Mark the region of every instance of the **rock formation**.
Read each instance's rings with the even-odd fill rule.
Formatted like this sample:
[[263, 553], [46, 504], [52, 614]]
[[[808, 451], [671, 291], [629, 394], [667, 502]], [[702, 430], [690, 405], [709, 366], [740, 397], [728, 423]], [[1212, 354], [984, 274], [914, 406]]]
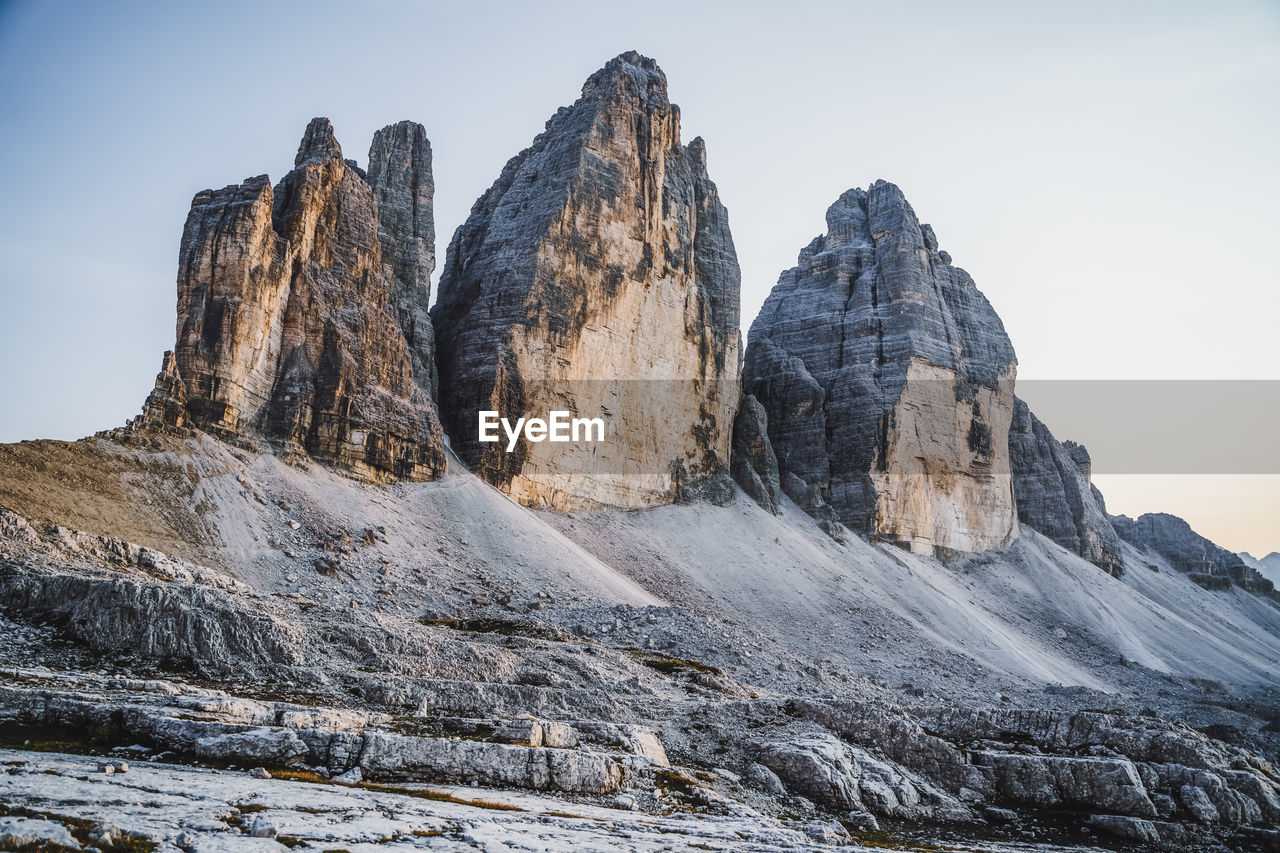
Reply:
[[1124, 571], [1120, 542], [1090, 481], [1091, 461], [1086, 448], [1073, 442], [1059, 442], [1021, 399], [1015, 399], [1009, 442], [1014, 495], [1019, 521], [1045, 535], [1061, 546], [1077, 553], [1116, 577]]
[[731, 460], [731, 474], [747, 494], [775, 515], [780, 513], [781, 490], [777, 460], [768, 436], [766, 411], [754, 396], [746, 395], [741, 402], [734, 426]]
[[1235, 554], [1196, 533], [1185, 520], [1167, 513], [1147, 513], [1135, 519], [1122, 515], [1109, 517], [1119, 536], [1137, 547], [1154, 553], [1165, 559], [1173, 568], [1186, 573], [1197, 583], [1209, 589], [1226, 589], [1234, 584], [1252, 592], [1275, 597], [1275, 585]]
[[[454, 449], [476, 472], [526, 505], [565, 508], [600, 506], [637, 507], [670, 502], [725, 469], [738, 397], [740, 276], [726, 214], [707, 172], [702, 140], [680, 145], [679, 110], [668, 101], [665, 75], [651, 59], [626, 52], [589, 77], [577, 102], [557, 112], [531, 146], [512, 159], [452, 239], [432, 316], [438, 340], [441, 413]], [[512, 421], [521, 416], [545, 418], [553, 409], [607, 421], [607, 440], [595, 444], [523, 442], [509, 454], [504, 443], [483, 444], [478, 439], [477, 412], [494, 409]]]
[[242, 443], [265, 439], [290, 453], [304, 453], [369, 481], [433, 479], [445, 470], [442, 434], [432, 399], [433, 340], [426, 311], [428, 278], [433, 265], [430, 152], [422, 127], [404, 122], [378, 132], [371, 151], [369, 177], [344, 158], [327, 118], [309, 123], [292, 169], [273, 189], [266, 175], [195, 195], [184, 231], [179, 259], [177, 345], [165, 361], [141, 420], [142, 426], [193, 427]]
[[750, 330], [743, 387], [764, 405], [784, 491], [811, 514], [921, 553], [974, 552], [1006, 544], [1018, 535], [1008, 463], [1008, 429], [1012, 416], [1016, 357], [999, 319], [968, 275], [940, 250], [931, 227], [920, 224], [897, 186], [879, 180], [867, 190], [848, 190], [827, 212], [828, 231], [802, 250], [797, 266], [783, 273]]

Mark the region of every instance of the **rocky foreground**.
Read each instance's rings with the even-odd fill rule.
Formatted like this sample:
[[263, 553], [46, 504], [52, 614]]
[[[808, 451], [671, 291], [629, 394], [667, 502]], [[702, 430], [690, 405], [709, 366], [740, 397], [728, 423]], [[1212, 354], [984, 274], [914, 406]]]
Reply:
[[[395, 490], [349, 482], [316, 468], [294, 468], [205, 440], [143, 451], [98, 440], [97, 455], [129, 468], [133, 500], [113, 524], [183, 525], [244, 532], [235, 558], [244, 580], [226, 572], [227, 547], [189, 547], [188, 557], [3, 511], [0, 521], [0, 603], [7, 613], [0, 678], [0, 732], [12, 763], [0, 786], [15, 832], [36, 832], [28, 818], [40, 813], [75, 832], [107, 823], [155, 842], [203, 850], [237, 839], [275, 850], [253, 830], [327, 850], [372, 843], [406, 846], [638, 849], [708, 845], [715, 849], [764, 849], [838, 843], [911, 845], [925, 839], [972, 851], [1012, 843], [1266, 850], [1277, 844], [1280, 786], [1266, 714], [1275, 692], [1239, 696], [1225, 683], [1168, 668], [1163, 674], [1100, 649], [1101, 636], [1059, 614], [1029, 635], [1061, 633], [1056, 667], [1098, 687], [1028, 686], [1025, 678], [996, 675], [1006, 652], [1027, 660], [1045, 652], [1003, 633], [1004, 651], [947, 655], [943, 645], [914, 646], [890, 613], [852, 607], [862, 594], [831, 575], [825, 609], [838, 610], [826, 643], [775, 623], [727, 618], [729, 603], [705, 582], [621, 574], [576, 545], [628, 536], [600, 534], [614, 514], [538, 515], [512, 504], [467, 473]], [[734, 539], [774, 518], [781, 548], [809, 548], [809, 559], [841, 559], [848, 578], [878, 567], [917, 574], [936, 562], [888, 547], [835, 541], [794, 507], [779, 519], [743, 498], [733, 507], [670, 507], [669, 518], [702, 514], [692, 533], [661, 527], [662, 515], [633, 518], [667, 542], [718, 525], [740, 525]], [[1140, 567], [1165, 586], [1145, 590], [1144, 600], [1224, 596], [1222, 614], [1256, 600], [1245, 591], [1209, 591], [1175, 573]], [[968, 567], [975, 599], [1018, 578], [1016, 552]], [[1100, 584], [1115, 608], [1135, 593], [1079, 558], [1059, 550], [1063, 573]], [[740, 583], [772, 585], [768, 605], [784, 610], [806, 593], [786, 572], [773, 580], [740, 573]], [[17, 446], [49, 473], [75, 446]], [[175, 477], [189, 477], [190, 497], [161, 508], [157, 498], [174, 494]], [[462, 526], [461, 516], [487, 520], [438, 538], [421, 525]], [[106, 758], [130, 764], [123, 777], [98, 770]], [[258, 767], [274, 775], [269, 782], [246, 775]], [[985, 616], [1013, 626], [1013, 612]], [[368, 511], [386, 524], [361, 526]]]

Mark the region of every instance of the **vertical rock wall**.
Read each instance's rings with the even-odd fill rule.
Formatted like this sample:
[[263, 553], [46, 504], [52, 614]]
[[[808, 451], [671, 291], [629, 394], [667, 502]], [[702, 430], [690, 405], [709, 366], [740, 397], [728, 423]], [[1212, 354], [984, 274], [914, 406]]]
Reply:
[[1047, 536], [1061, 546], [1077, 553], [1117, 577], [1123, 573], [1124, 563], [1119, 540], [1090, 481], [1091, 459], [1084, 447], [1073, 442], [1059, 443], [1021, 399], [1016, 399], [1010, 433], [1010, 447], [1015, 499], [1020, 522]]
[[895, 542], [920, 553], [975, 552], [1009, 543], [1018, 533], [1009, 471], [1008, 431], [1013, 411], [1014, 351], [999, 319], [969, 276], [940, 251], [930, 226], [920, 224], [897, 186], [879, 180], [867, 190], [847, 191], [827, 212], [828, 231], [802, 250], [797, 266], [783, 273], [750, 330], [743, 387], [764, 405], [783, 490], [807, 511], [829, 524], [834, 520], [875, 539]]
[[[478, 473], [524, 504], [565, 509], [602, 506], [637, 507], [672, 502], [725, 469], [738, 397], [740, 276], [724, 208], [708, 175], [702, 141], [681, 145], [679, 110], [668, 101], [665, 76], [652, 60], [627, 52], [590, 77], [578, 102], [557, 112], [531, 146], [513, 158], [452, 238], [432, 315], [437, 335], [441, 413], [455, 450]], [[495, 410], [514, 421], [518, 416], [544, 417], [554, 409], [607, 421], [607, 440], [593, 444], [521, 443], [509, 454], [504, 443], [484, 444], [478, 440], [477, 411]]]
[[266, 175], [196, 195], [184, 229], [179, 258], [177, 342], [143, 414], [144, 424], [199, 428], [232, 440], [269, 442], [285, 452], [310, 455], [365, 480], [432, 479], [444, 472], [442, 433], [430, 394], [431, 334], [425, 317], [426, 277], [431, 267], [430, 160], [420, 126], [398, 125], [380, 132], [375, 144], [378, 194], [354, 163], [344, 160], [328, 119], [314, 119], [307, 128], [292, 169], [273, 189]]

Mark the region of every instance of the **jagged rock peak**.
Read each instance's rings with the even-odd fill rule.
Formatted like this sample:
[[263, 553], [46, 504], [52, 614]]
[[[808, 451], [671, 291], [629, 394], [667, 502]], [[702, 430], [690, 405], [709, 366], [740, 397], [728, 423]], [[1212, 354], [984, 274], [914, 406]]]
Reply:
[[[724, 208], [706, 172], [703, 144], [680, 145], [679, 110], [667, 101], [665, 77], [653, 61], [629, 52], [613, 60], [587, 80], [581, 99], [557, 112], [529, 147], [512, 159], [455, 234], [448, 251], [432, 316], [437, 334], [441, 409], [455, 450], [473, 469], [524, 503], [562, 508], [653, 505], [704, 492], [694, 484], [724, 471], [737, 401], [740, 274]], [[477, 440], [477, 411], [506, 407], [516, 416], [543, 417], [553, 408], [585, 417], [606, 416], [615, 427], [608, 441], [591, 449], [589, 471], [566, 448], [524, 442], [513, 452]]]
[[410, 121], [402, 121], [376, 131], [369, 153], [367, 178], [377, 199], [379, 218], [378, 234], [385, 261], [391, 263], [397, 311], [414, 359], [414, 372], [420, 384], [435, 395], [437, 387], [434, 335], [429, 316], [431, 274], [435, 268], [435, 231], [433, 215], [434, 186], [431, 147], [423, 125]]
[[582, 99], [606, 100], [627, 97], [656, 98], [666, 102], [668, 95], [666, 75], [653, 59], [644, 56], [635, 51], [627, 51], [611, 60], [589, 77], [582, 87]]
[[[427, 382], [418, 376], [415, 354], [398, 310], [397, 258], [421, 253], [417, 240], [421, 218], [431, 219], [429, 209], [402, 229], [392, 208], [384, 216], [394, 224], [380, 229], [381, 209], [370, 183], [343, 159], [327, 118], [310, 122], [299, 148], [298, 165], [273, 188], [265, 175], [194, 196], [179, 252], [177, 342], [172, 356], [168, 353], [139, 425], [144, 427], [201, 429], [240, 444], [269, 445], [289, 455], [308, 455], [364, 480], [431, 479], [444, 472], [445, 460], [441, 430]], [[395, 179], [378, 183], [393, 202], [398, 199]], [[431, 339], [424, 309], [420, 313], [427, 330], [415, 340]], [[418, 353], [428, 359], [429, 347]]]
[[970, 277], [939, 249], [933, 229], [920, 223], [898, 186], [878, 180], [866, 189], [849, 189], [826, 211], [827, 231], [801, 250], [797, 266], [783, 273], [752, 326], [744, 371], [744, 390], [764, 404], [784, 492], [827, 526], [836, 520], [858, 532], [924, 553], [971, 552], [1007, 544], [1018, 534], [1008, 466], [1008, 430], [1012, 415], [1016, 356], [999, 319]]
[[318, 117], [312, 119], [307, 126], [295, 157], [295, 168], [305, 164], [337, 158], [342, 160], [342, 150], [336, 138], [333, 127], [328, 118]]

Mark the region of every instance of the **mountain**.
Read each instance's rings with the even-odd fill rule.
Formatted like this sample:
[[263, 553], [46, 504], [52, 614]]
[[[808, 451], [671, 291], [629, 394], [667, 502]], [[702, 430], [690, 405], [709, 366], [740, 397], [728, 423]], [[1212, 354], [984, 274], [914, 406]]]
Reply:
[[[442, 415], [455, 451], [476, 473], [527, 505], [570, 509], [596, 506], [639, 507], [671, 502], [720, 474], [723, 491], [738, 395], [740, 274], [724, 208], [707, 173], [705, 146], [700, 139], [681, 145], [679, 109], [668, 101], [666, 77], [652, 60], [626, 52], [589, 77], [577, 102], [557, 112], [531, 146], [513, 158], [452, 238], [432, 316], [438, 336]], [[476, 433], [479, 411], [543, 418], [556, 409], [606, 421], [610, 440], [586, 451], [575, 445], [523, 442], [510, 454], [501, 443], [481, 444]]]
[[764, 405], [784, 492], [809, 512], [880, 540], [900, 543], [917, 553], [975, 552], [1006, 545], [1017, 536], [1017, 520], [1009, 475], [1008, 437], [1013, 405], [1014, 352], [1000, 321], [971, 278], [940, 249], [931, 227], [922, 225], [896, 185], [877, 180], [868, 190], [854, 189], [843, 194], [826, 212], [828, 232], [803, 249], [797, 266], [783, 273], [751, 327], [743, 377], [744, 389]]
[[[828, 212], [827, 229], [782, 276], [752, 328], [739, 388], [738, 275], [731, 235], [698, 139], [685, 145], [655, 62], [628, 52], [607, 63], [483, 195], [449, 247], [437, 306], [425, 310], [435, 255], [430, 144], [421, 125], [402, 121], [375, 134], [366, 172], [344, 157], [326, 119], [308, 126], [293, 169], [274, 186], [265, 176], [196, 196], [179, 251], [177, 342], [139, 419], [89, 439], [0, 445], [0, 756], [5, 771], [0, 848], [123, 850], [429, 848], [821, 850], [833, 845], [968, 850], [1274, 850], [1280, 842], [1280, 605], [1270, 581], [1172, 516], [1108, 517], [1085, 447], [1058, 440], [1013, 393], [1014, 351], [997, 314], [890, 183], [844, 193]], [[548, 445], [526, 431], [508, 446], [480, 441], [478, 412], [494, 409], [509, 417], [544, 417], [552, 408], [608, 421], [605, 438]]]
[[286, 453], [311, 456], [370, 481], [434, 479], [444, 471], [443, 435], [432, 399], [433, 341], [426, 310], [433, 241], [430, 151], [421, 126], [404, 123], [379, 130], [370, 153], [370, 175], [344, 159], [328, 119], [316, 118], [308, 126], [295, 158], [295, 167], [273, 188], [266, 174], [194, 196], [179, 254], [177, 344], [166, 358], [139, 425], [200, 430], [249, 445], [264, 441]]
[[1133, 544], [1161, 556], [1179, 571], [1186, 573], [1196, 582], [1210, 589], [1221, 589], [1236, 585], [1251, 591], [1276, 597], [1275, 585], [1256, 570], [1247, 565], [1242, 558], [1194, 532], [1185, 520], [1166, 513], [1147, 513], [1134, 520], [1124, 515], [1110, 517], [1116, 531], [1122, 538]]
[[1280, 584], [1280, 552], [1272, 552], [1260, 559], [1255, 558], [1244, 551], [1237, 555], [1249, 566], [1257, 571], [1265, 578], [1276, 584]]

